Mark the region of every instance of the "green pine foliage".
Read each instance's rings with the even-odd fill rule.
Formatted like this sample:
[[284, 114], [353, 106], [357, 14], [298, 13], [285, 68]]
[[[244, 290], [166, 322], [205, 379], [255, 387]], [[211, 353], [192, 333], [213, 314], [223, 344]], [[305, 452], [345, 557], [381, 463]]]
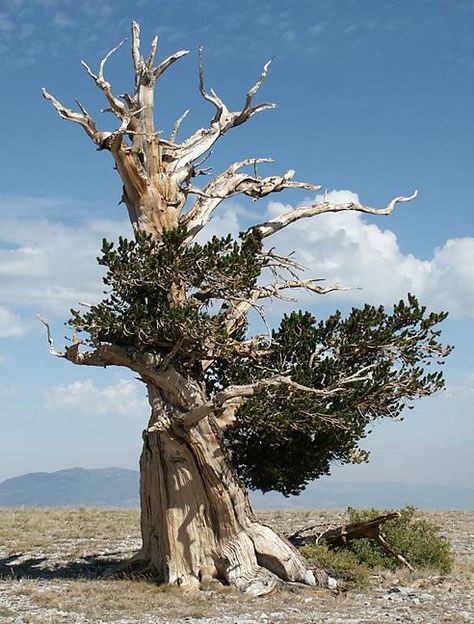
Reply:
[[[120, 238], [117, 244], [104, 240], [98, 263], [106, 268], [104, 300], [84, 312], [73, 310], [69, 324], [75, 328], [82, 342], [92, 347], [107, 342], [158, 355], [207, 389], [209, 397], [230, 384], [246, 384], [277, 375], [290, 376], [297, 383], [310, 388], [330, 391], [326, 397], [283, 385], [270, 387], [249, 399], [237, 412], [235, 424], [224, 432], [226, 446], [239, 475], [250, 488], [279, 491], [286, 495], [299, 493], [309, 481], [329, 473], [331, 463], [365, 462], [369, 455], [358, 445], [369, 433], [372, 422], [383, 417], [396, 418], [413, 399], [432, 394], [445, 386], [439, 367], [452, 348], [441, 345], [438, 324], [446, 318], [446, 313], [428, 313], [412, 294], [389, 310], [368, 305], [358, 309], [354, 308], [345, 319], [339, 311], [323, 321], [306, 312], [297, 312], [284, 316], [279, 327], [261, 342], [252, 358], [235, 347], [247, 338], [245, 324], [229, 331], [225, 323], [225, 312], [249, 297], [263, 271], [273, 269], [274, 256], [262, 252], [262, 240], [254, 233], [244, 233], [236, 241], [230, 236], [213, 238], [208, 242], [187, 244], [185, 226], [163, 232], [159, 242], [144, 234], [138, 234], [135, 240]], [[213, 362], [210, 367], [203, 367], [202, 361]]]
[[304, 546], [300, 550], [301, 554], [311, 563], [316, 567], [324, 569], [330, 576], [334, 578], [345, 587], [349, 589], [363, 589], [369, 586], [370, 582], [370, 575], [371, 571], [368, 565], [360, 562], [356, 554], [347, 549], [336, 551], [330, 550], [326, 544], [315, 544], [317, 543]]
[[[400, 510], [401, 517], [387, 521], [383, 526], [388, 542], [394, 551], [402, 555], [414, 567], [416, 572], [447, 574], [453, 569], [454, 560], [451, 543], [445, 537], [441, 536], [439, 527], [431, 521], [419, 517], [416, 508], [407, 506]], [[331, 551], [324, 542], [305, 545], [300, 550], [301, 554], [316, 566], [322, 567], [347, 588], [364, 588], [369, 585], [371, 573], [378, 570], [396, 571], [402, 564], [383, 550], [377, 542], [367, 539], [358, 539], [350, 542], [346, 547]], [[387, 512], [375, 509], [359, 509], [347, 508], [347, 523], [366, 522]]]
[[108, 268], [104, 279], [106, 299], [86, 312], [71, 309], [72, 317], [69, 322], [77, 331], [89, 333], [91, 345], [108, 342], [158, 354], [166, 354], [178, 345], [174, 358], [189, 367], [197, 358], [228, 354], [228, 339], [221, 319], [212, 310], [212, 303], [230, 296], [235, 299], [248, 296], [265, 264], [265, 259], [259, 255], [260, 241], [254, 234], [241, 235], [239, 243], [230, 236], [213, 238], [203, 245], [196, 243], [189, 245], [184, 244], [187, 232], [184, 226], [164, 232], [161, 242], [154, 241], [149, 235], [141, 233], [133, 241], [120, 237], [117, 245], [104, 239], [99, 264]]
[[231, 360], [219, 375], [227, 383], [246, 383], [273, 373], [289, 373], [296, 382], [312, 388], [337, 388], [341, 380], [371, 367], [365, 378], [342, 386], [342, 392], [324, 397], [282, 386], [270, 389], [246, 402], [238, 412], [236, 425], [227, 433], [228, 444], [233, 453], [234, 463], [248, 486], [266, 491], [275, 489], [286, 495], [298, 494], [309, 481], [329, 473], [332, 462], [355, 463], [367, 461], [368, 453], [359, 448], [359, 443], [370, 431], [370, 423], [381, 417], [397, 418], [412, 399], [432, 394], [444, 387], [442, 371], [430, 369], [433, 359], [440, 364], [451, 349], [438, 343], [440, 332], [437, 325], [446, 317], [446, 313], [428, 313], [410, 294], [407, 303], [400, 301], [390, 314], [381, 307], [365, 306], [360, 309], [354, 308], [345, 320], [338, 311], [325, 321], [317, 321], [310, 313], [296, 312], [284, 317], [279, 328], [273, 332], [270, 354], [256, 365], [249, 361]]

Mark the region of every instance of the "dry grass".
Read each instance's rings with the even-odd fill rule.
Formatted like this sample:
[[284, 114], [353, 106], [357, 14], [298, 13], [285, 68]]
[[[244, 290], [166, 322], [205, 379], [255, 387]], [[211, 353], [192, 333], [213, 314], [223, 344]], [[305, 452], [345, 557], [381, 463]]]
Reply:
[[[83, 508], [63, 509], [0, 509], [0, 557], [3, 561], [4, 578], [0, 580], [0, 624], [77, 624], [107, 622], [135, 624], [199, 622], [233, 623], [268, 622], [359, 622], [361, 612], [368, 614], [373, 610], [374, 616], [360, 622], [379, 622], [385, 608], [382, 599], [388, 587], [398, 584], [414, 586], [415, 591], [432, 593], [436, 600], [423, 605], [435, 610], [428, 621], [465, 622], [457, 612], [464, 613], [471, 606], [461, 607], [474, 580], [474, 549], [471, 538], [474, 513], [450, 512], [427, 514], [441, 525], [447, 535], [454, 538], [457, 561], [454, 573], [438, 582], [414, 577], [403, 571], [379, 575], [370, 591], [340, 595], [310, 588], [288, 587], [256, 601], [226, 588], [185, 595], [178, 590], [166, 589], [142, 580], [112, 580], [99, 577], [105, 563], [129, 557], [139, 545], [139, 515], [137, 510], [119, 510]], [[260, 519], [285, 534], [311, 524], [332, 525], [342, 522], [343, 511], [280, 512], [259, 513]], [[393, 614], [410, 623], [405, 612], [409, 606], [411, 613], [422, 613], [420, 605], [408, 605], [390, 603]], [[11, 562], [12, 575], [5, 574]]]
[[116, 509], [112, 510], [100, 508], [25, 508], [16, 509], [0, 508], [0, 542], [6, 550], [19, 551], [40, 549], [45, 553], [57, 551], [62, 542], [68, 543], [72, 540], [81, 545], [81, 549], [90, 545], [112, 541], [122, 541], [127, 537], [139, 538], [139, 511], [135, 509]]
[[48, 611], [58, 611], [83, 615], [91, 622], [100, 621], [115, 622], [126, 614], [132, 614], [136, 618], [144, 618], [151, 614], [159, 621], [172, 613], [175, 620], [182, 621], [186, 618], [217, 617], [223, 613], [231, 613], [237, 617], [250, 611], [256, 614], [271, 611], [282, 611], [303, 604], [309, 593], [314, 597], [315, 591], [295, 589], [291, 592], [277, 592], [257, 602], [253, 599], [228, 589], [218, 591], [194, 593], [183, 596], [183, 592], [176, 589], [164, 588], [142, 581], [132, 580], [82, 581], [60, 581], [48, 587], [43, 582], [33, 581], [23, 582], [14, 591], [15, 596], [26, 599], [32, 606], [31, 611], [39, 611], [46, 622]]

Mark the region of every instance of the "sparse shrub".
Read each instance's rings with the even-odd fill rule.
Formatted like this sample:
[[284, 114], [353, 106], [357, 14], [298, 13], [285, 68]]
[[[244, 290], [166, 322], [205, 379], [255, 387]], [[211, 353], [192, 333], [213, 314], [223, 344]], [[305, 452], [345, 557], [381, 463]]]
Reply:
[[[401, 517], [386, 522], [383, 526], [384, 532], [391, 547], [406, 558], [415, 569], [425, 569], [445, 573], [450, 572], [453, 566], [454, 558], [449, 540], [439, 534], [440, 528], [434, 523], [416, 516], [416, 508], [412, 506], [406, 506], [400, 510]], [[358, 561], [373, 568], [378, 567], [394, 570], [401, 565], [374, 541], [366, 539], [353, 540], [350, 545], [351, 552], [355, 555]], [[363, 522], [384, 514], [383, 511], [375, 509], [361, 510], [350, 508], [347, 511], [350, 523]]]
[[[440, 535], [440, 528], [433, 522], [417, 517], [415, 507], [407, 506], [400, 510], [401, 517], [386, 522], [382, 527], [391, 547], [406, 558], [416, 570], [444, 573], [450, 572], [453, 566], [454, 560], [451, 544], [448, 539]], [[366, 539], [358, 539], [350, 542], [349, 547], [331, 551], [325, 543], [305, 545], [300, 551], [302, 555], [324, 569], [332, 576], [342, 582], [347, 588], [362, 588], [368, 586], [371, 572], [377, 568], [396, 570], [401, 564], [381, 548], [377, 541]], [[347, 508], [348, 523], [364, 522], [385, 514], [385, 512], [377, 509], [360, 509]]]
[[303, 556], [326, 570], [329, 575], [342, 582], [346, 587], [355, 588], [365, 588], [369, 583], [369, 577], [370, 571], [368, 567], [360, 562], [356, 554], [348, 550], [331, 551], [325, 544], [313, 544], [302, 547], [300, 551]]

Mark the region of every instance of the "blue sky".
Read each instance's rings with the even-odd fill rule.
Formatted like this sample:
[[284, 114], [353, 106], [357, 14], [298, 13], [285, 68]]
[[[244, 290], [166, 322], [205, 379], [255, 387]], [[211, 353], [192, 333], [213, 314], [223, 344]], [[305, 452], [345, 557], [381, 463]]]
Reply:
[[[75, 465], [136, 467], [147, 409], [142, 386], [123, 371], [84, 370], [49, 356], [42, 329], [34, 318], [38, 312], [49, 319], [60, 342], [70, 307], [80, 300], [95, 301], [101, 296], [100, 272], [94, 263], [102, 237], [130, 233], [123, 207], [117, 206], [122, 190], [108, 153], [98, 152], [78, 127], [60, 120], [39, 94], [43, 85], [68, 105], [77, 95], [105, 129], [113, 129], [113, 119], [101, 114], [101, 95], [79, 65], [82, 57], [94, 68], [106, 52], [128, 35], [132, 17], [142, 24], [142, 42], [160, 34], [159, 52], [163, 57], [180, 48], [191, 50], [158, 84], [157, 124], [166, 134], [186, 107], [192, 110], [182, 129], [182, 137], [209, 121], [212, 112], [197, 92], [196, 48], [204, 45], [206, 82], [236, 109], [267, 59], [275, 59], [260, 98], [278, 103], [278, 109], [257, 116], [222, 139], [211, 160], [217, 173], [231, 162], [252, 156], [272, 156], [275, 160], [268, 173], [294, 168], [298, 179], [322, 184], [336, 201], [358, 196], [364, 203], [381, 207], [394, 196], [420, 190], [417, 201], [402, 205], [388, 218], [334, 215], [299, 224], [274, 239], [281, 250], [297, 249], [310, 275], [359, 287], [363, 290], [300, 301], [319, 316], [365, 302], [391, 304], [410, 290], [431, 308], [450, 311], [443, 333], [456, 348], [446, 368], [449, 389], [443, 394], [417, 404], [403, 423], [381, 422], [367, 441], [373, 459], [367, 466], [335, 468], [334, 479], [391, 480], [467, 485], [473, 482], [472, 448], [474, 384], [474, 215], [471, 183], [474, 161], [474, 4], [467, 0], [300, 0], [293, 2], [172, 1], [4, 0], [0, 7], [0, 70], [3, 89], [0, 206], [2, 217], [0, 232], [0, 479], [29, 471], [58, 469]], [[220, 234], [313, 199], [304, 192], [286, 192], [257, 204], [236, 200], [222, 207], [210, 226]], [[107, 76], [118, 93], [131, 87], [131, 64], [126, 44], [108, 63]], [[268, 312], [273, 323], [288, 305], [277, 303]]]

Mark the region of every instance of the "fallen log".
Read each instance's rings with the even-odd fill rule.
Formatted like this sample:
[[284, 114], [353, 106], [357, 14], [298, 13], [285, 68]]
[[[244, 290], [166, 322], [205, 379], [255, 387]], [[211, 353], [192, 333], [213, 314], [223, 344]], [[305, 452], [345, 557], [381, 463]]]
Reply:
[[387, 521], [401, 516], [400, 512], [392, 512], [367, 521], [343, 525], [335, 528], [331, 528], [321, 532], [317, 530], [322, 525], [314, 525], [300, 530], [288, 537], [289, 541], [295, 546], [299, 547], [309, 544], [320, 543], [324, 543], [331, 549], [335, 550], [349, 546], [350, 542], [356, 539], [370, 539], [376, 541], [380, 546], [385, 551], [403, 565], [414, 572], [413, 568], [405, 558], [391, 547], [381, 526]]

